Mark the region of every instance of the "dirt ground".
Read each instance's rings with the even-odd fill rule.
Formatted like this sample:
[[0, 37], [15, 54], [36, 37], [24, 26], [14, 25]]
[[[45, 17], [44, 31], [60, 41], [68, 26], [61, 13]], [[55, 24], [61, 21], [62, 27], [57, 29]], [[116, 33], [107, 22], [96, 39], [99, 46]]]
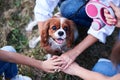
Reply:
[[[33, 37], [39, 35], [37, 31], [38, 31], [37, 26], [36, 27], [28, 36], [28, 34], [25, 30], [26, 27], [29, 22], [29, 21], [33, 19], [33, 10], [35, 3], [35, 1], [33, 0], [0, 0], [0, 47], [7, 45], [11, 45], [15, 47], [18, 52], [27, 56], [38, 59], [43, 60], [44, 52], [44, 51], [39, 45], [39, 44], [33, 49], [29, 48], [28, 45], [29, 40]], [[93, 45], [82, 53], [76, 60], [76, 63], [77, 61], [79, 65], [91, 70], [94, 65], [97, 61], [98, 59], [102, 57], [109, 58], [110, 53], [113, 45], [116, 39], [118, 32], [118, 31], [119, 30], [115, 29], [114, 33], [110, 36], [107, 38], [107, 42], [105, 44], [98, 42]], [[28, 75], [28, 76], [32, 77], [33, 80], [83, 80], [75, 76], [72, 76], [67, 74], [61, 73], [63, 72], [52, 74], [43, 72], [43, 71], [35, 69], [36, 68], [20, 65], [18, 65], [19, 69], [19, 73], [24, 75]], [[80, 35], [78, 40], [76, 43], [76, 44], [80, 42], [87, 34], [86, 31], [88, 30], [85, 28], [80, 28], [79, 33]]]

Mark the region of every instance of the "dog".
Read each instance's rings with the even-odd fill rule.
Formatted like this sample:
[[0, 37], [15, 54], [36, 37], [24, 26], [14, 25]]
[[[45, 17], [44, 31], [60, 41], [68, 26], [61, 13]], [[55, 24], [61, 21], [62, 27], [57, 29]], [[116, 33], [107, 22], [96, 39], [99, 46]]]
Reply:
[[40, 41], [40, 46], [48, 53], [47, 58], [47, 59], [51, 57], [53, 55], [61, 55], [59, 54], [63, 53], [72, 48], [73, 43], [74, 43], [78, 36], [78, 32], [75, 24], [73, 21], [69, 20], [66, 18], [60, 16], [58, 17], [59, 16], [55, 16], [45, 21], [44, 26], [43, 24], [42, 29], [40, 33], [41, 33], [39, 37], [34, 39], [29, 42], [29, 46], [31, 47], [35, 47], [38, 42]]

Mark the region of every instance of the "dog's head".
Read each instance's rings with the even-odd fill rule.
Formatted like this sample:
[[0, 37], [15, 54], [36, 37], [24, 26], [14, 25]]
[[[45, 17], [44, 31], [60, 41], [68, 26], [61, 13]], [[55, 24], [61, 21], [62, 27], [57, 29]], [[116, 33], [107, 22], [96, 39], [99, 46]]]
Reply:
[[41, 46], [48, 46], [49, 44], [49, 40], [50, 38], [53, 39], [54, 43], [57, 43], [55, 44], [60, 45], [67, 44], [67, 47], [71, 47], [72, 42], [73, 44], [74, 38], [74, 29], [75, 25], [72, 21], [62, 17], [54, 17], [52, 18], [51, 18], [45, 22], [44, 27], [43, 25], [42, 30], [41, 34], [42, 32], [41, 37]]

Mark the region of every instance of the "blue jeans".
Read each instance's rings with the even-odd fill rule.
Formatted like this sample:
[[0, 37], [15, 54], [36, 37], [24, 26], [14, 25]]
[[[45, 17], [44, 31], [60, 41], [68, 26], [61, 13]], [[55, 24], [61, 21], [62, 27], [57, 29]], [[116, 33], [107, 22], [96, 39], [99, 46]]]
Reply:
[[85, 4], [85, 0], [63, 0], [65, 1], [61, 2], [60, 7], [60, 11], [63, 17], [65, 17], [74, 21], [76, 24], [84, 26], [89, 28], [91, 24], [92, 20], [92, 19], [88, 17], [85, 10], [85, 6], [83, 6], [78, 12], [78, 10], [81, 6]]
[[118, 73], [120, 73], [120, 64], [116, 67], [114, 66], [110, 60], [104, 58], [100, 58], [102, 59], [99, 59], [97, 63], [95, 65], [92, 70], [96, 72], [98, 72], [104, 75], [109, 76], [113, 76]]
[[[0, 74], [1, 76], [4, 72], [5, 77], [10, 79], [17, 75], [18, 71], [17, 65], [15, 63], [11, 63], [3, 61], [0, 60]], [[0, 49], [3, 50], [11, 52], [16, 52], [16, 50], [11, 46], [5, 46]]]

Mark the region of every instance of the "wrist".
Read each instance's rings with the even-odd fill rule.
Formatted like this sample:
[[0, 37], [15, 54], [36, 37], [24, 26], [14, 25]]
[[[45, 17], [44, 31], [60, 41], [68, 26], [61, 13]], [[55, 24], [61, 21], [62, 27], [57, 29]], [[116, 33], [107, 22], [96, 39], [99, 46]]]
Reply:
[[67, 55], [69, 55], [70, 58], [74, 60], [76, 59], [76, 58], [79, 54], [80, 53], [76, 50], [70, 50]]
[[39, 64], [38, 69], [39, 69], [43, 70], [44, 68], [43, 69], [44, 65], [44, 61], [39, 61]]
[[43, 68], [43, 61], [37, 60], [36, 59], [32, 66], [38, 69], [42, 70]]

